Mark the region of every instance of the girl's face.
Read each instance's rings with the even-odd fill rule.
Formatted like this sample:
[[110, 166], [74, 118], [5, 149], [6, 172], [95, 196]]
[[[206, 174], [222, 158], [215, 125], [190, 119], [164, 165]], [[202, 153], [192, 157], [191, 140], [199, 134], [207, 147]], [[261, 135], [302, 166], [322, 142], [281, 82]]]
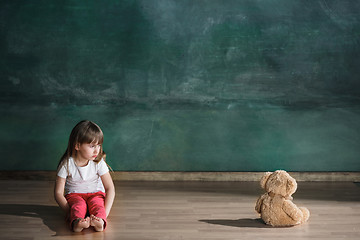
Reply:
[[81, 143], [76, 144], [75, 149], [76, 151], [77, 149], [77, 158], [79, 158], [79, 160], [94, 160], [100, 152], [101, 146], [102, 145], [97, 143], [99, 142], [93, 142], [91, 143], [85, 143], [79, 144]]

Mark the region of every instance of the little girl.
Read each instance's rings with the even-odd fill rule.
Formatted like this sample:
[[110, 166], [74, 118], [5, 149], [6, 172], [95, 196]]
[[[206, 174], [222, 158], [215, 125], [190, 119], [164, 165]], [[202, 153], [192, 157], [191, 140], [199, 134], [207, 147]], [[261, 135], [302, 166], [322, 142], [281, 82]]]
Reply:
[[58, 165], [57, 175], [54, 192], [55, 198], [58, 204], [66, 213], [70, 221], [71, 229], [75, 232], [80, 232], [84, 229], [93, 226], [96, 231], [103, 231], [106, 226], [106, 219], [112, 207], [115, 195], [115, 188], [107, 165], [104, 160], [106, 156], [102, 149], [103, 137], [103, 133], [98, 125], [90, 121], [85, 120], [80, 122], [73, 128], [69, 138], [68, 146]]

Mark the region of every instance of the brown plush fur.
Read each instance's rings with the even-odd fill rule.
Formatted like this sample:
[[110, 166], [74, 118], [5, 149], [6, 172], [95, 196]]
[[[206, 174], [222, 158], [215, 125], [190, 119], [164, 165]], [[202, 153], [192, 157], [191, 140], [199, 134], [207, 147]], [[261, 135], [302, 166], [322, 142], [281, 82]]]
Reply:
[[255, 210], [260, 213], [261, 217], [265, 223], [274, 226], [292, 226], [304, 223], [308, 220], [310, 213], [308, 209], [303, 207], [297, 207], [292, 201], [291, 195], [295, 192], [297, 188], [297, 184], [295, 179], [290, 176], [286, 171], [278, 170], [274, 172], [266, 172], [260, 181], [261, 187], [265, 189], [266, 193], [259, 197], [256, 203]]

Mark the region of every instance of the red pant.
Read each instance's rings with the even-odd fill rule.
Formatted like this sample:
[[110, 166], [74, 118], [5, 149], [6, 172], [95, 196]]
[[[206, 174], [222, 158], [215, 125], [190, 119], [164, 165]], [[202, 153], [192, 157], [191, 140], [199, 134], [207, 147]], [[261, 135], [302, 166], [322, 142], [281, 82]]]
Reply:
[[79, 218], [85, 218], [87, 213], [98, 217], [104, 220], [104, 230], [106, 226], [106, 212], [104, 204], [105, 200], [105, 193], [100, 191], [95, 193], [70, 193], [65, 196], [70, 207], [70, 223], [72, 227], [73, 221]]

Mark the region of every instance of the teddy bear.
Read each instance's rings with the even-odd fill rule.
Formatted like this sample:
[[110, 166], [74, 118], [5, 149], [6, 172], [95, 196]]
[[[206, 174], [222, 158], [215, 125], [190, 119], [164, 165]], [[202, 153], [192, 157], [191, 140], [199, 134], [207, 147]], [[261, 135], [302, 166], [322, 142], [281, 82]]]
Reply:
[[308, 209], [304, 207], [297, 207], [292, 201], [292, 194], [296, 191], [297, 187], [297, 183], [295, 179], [289, 175], [286, 171], [282, 170], [278, 170], [274, 172], [266, 172], [262, 177], [260, 181], [260, 186], [267, 191], [263, 195], [259, 197], [256, 203], [255, 210], [260, 214], [263, 221], [267, 224], [275, 227], [279, 227], [292, 226], [304, 223], [309, 219], [310, 213]]

